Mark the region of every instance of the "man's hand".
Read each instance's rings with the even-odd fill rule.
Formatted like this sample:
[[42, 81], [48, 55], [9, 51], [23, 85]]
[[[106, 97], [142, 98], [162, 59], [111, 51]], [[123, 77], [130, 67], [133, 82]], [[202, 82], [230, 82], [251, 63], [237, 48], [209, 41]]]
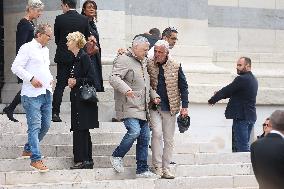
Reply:
[[161, 99], [158, 97], [157, 97], [152, 100], [154, 104], [158, 105], [159, 103], [160, 105]]
[[53, 87], [54, 83], [54, 80], [51, 80], [50, 82], [50, 86]]
[[117, 52], [117, 55], [121, 55], [125, 53], [126, 51], [126, 49], [120, 48], [119, 48]]
[[74, 78], [69, 78], [68, 81], [68, 85], [71, 89], [72, 88], [76, 85], [76, 79]]
[[96, 38], [92, 35], [88, 37], [88, 41], [92, 41], [96, 43], [97, 43]]
[[134, 98], [135, 96], [133, 91], [132, 90], [128, 90], [130, 91], [127, 91], [125, 95], [128, 97]]
[[34, 77], [33, 77], [31, 81], [31, 84], [36, 88], [41, 88], [42, 87], [42, 83]]
[[181, 108], [180, 112], [180, 116], [181, 114], [183, 118], [184, 117], [188, 115], [188, 109], [186, 108]]
[[208, 100], [208, 104], [212, 106], [216, 103], [213, 103], [212, 98]]

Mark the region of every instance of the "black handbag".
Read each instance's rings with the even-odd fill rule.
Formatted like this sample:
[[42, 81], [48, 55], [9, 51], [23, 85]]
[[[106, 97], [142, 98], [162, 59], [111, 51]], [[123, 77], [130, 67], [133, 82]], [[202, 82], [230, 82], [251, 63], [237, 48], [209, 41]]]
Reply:
[[98, 100], [95, 87], [92, 86], [88, 84], [85, 84], [83, 81], [83, 85], [79, 87], [80, 93], [80, 97], [81, 101], [90, 102], [97, 102], [100, 100]]

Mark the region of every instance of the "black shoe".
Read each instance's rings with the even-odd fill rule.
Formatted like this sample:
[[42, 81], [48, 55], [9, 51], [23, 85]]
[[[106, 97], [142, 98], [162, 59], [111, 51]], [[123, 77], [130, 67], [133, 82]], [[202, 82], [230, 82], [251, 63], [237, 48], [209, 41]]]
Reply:
[[55, 122], [62, 122], [62, 121], [58, 114], [52, 114], [52, 121]]
[[10, 120], [14, 122], [20, 122], [18, 120], [13, 117], [13, 111], [12, 111], [7, 107], [6, 106], [3, 110], [4, 113], [8, 115], [7, 116], [9, 119]]
[[112, 118], [112, 122], [120, 122], [118, 119], [114, 118]]
[[93, 165], [91, 165], [89, 161], [85, 161], [83, 162], [79, 162], [74, 165], [75, 166], [70, 167], [70, 169], [93, 169]]

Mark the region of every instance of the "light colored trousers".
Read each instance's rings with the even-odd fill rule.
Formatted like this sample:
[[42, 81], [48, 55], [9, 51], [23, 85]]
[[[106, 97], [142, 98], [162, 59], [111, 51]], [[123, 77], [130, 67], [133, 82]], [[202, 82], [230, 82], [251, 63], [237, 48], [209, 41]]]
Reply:
[[168, 169], [171, 161], [172, 159], [173, 150], [174, 146], [174, 137], [175, 129], [176, 115], [171, 115], [169, 111], [162, 111], [158, 109], [157, 111], [150, 110], [150, 114], [152, 131], [151, 147], [152, 153], [152, 162], [154, 167], [159, 167], [166, 168]]

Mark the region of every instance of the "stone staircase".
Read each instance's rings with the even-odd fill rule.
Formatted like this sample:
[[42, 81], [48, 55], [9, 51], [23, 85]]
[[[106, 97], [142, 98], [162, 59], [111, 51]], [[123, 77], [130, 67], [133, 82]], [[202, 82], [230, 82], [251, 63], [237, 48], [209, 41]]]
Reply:
[[[34, 189], [69, 188], [123, 189], [127, 188], [132, 189], [168, 189], [172, 188], [189, 189], [193, 188], [212, 189], [222, 188], [223, 189], [230, 189], [234, 188], [243, 189], [254, 189], [258, 188], [251, 166], [250, 161], [249, 153], [232, 153], [220, 152], [215, 143], [198, 140], [193, 140], [190, 131], [183, 134], [177, 132], [175, 136], [176, 146], [174, 152], [174, 160], [177, 164], [171, 167], [172, 171], [176, 174], [177, 178], [172, 180], [160, 179], [135, 179], [135, 144], [124, 159], [124, 164], [126, 168], [124, 173], [118, 175], [112, 168], [109, 161], [110, 155], [125, 133], [125, 129], [122, 123], [100, 122], [100, 128], [91, 130], [93, 145], [94, 170], [70, 170], [69, 167], [73, 164], [72, 153], [72, 133], [69, 133], [70, 117], [67, 113], [62, 115], [64, 122], [60, 123], [52, 123], [50, 130], [41, 144], [42, 153], [45, 157], [44, 160], [51, 171], [45, 173], [41, 173], [32, 170], [29, 166], [30, 160], [19, 157], [23, 149], [23, 146], [27, 139], [26, 132], [27, 125], [24, 114], [17, 114], [15, 117], [21, 121], [17, 123], [10, 122], [4, 115], [0, 115], [1, 122], [0, 127], [0, 189], [4, 189], [8, 188], [19, 189], [30, 188]], [[151, 165], [151, 152], [149, 149], [149, 165]]]

